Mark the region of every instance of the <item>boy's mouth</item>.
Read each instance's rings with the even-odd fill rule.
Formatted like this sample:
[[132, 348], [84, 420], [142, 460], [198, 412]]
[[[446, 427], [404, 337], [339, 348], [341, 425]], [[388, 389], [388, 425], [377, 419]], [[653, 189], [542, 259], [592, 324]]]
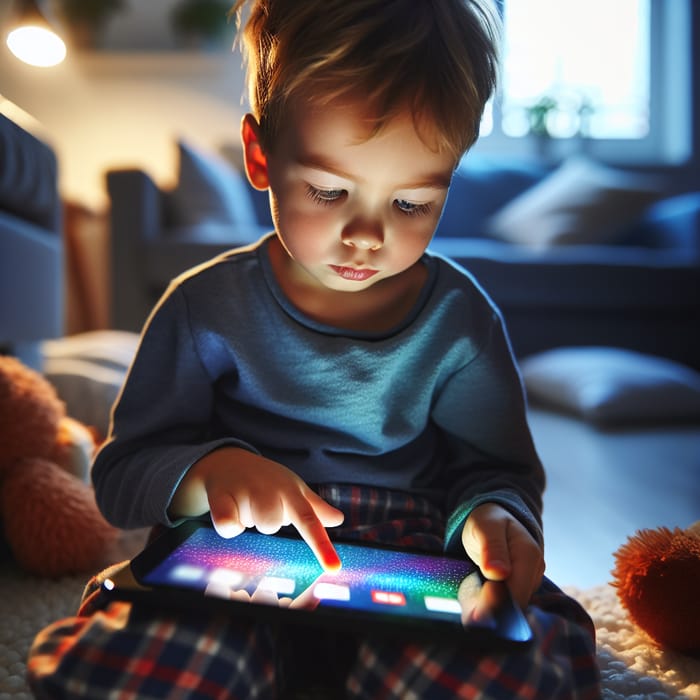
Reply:
[[344, 279], [355, 281], [363, 281], [368, 279], [374, 275], [377, 274], [378, 270], [367, 268], [355, 268], [344, 266], [330, 265], [329, 267], [338, 275]]

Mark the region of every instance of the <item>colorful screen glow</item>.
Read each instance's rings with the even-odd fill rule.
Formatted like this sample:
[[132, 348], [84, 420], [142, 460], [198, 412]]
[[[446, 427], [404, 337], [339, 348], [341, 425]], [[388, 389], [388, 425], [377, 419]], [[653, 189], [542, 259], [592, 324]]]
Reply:
[[332, 607], [459, 622], [462, 611], [458, 601], [458, 590], [462, 581], [476, 569], [468, 560], [451, 559], [409, 552], [391, 551], [342, 543], [335, 544], [343, 566], [337, 573], [325, 573], [308, 547], [302, 540], [264, 535], [248, 531], [232, 539], [221, 538], [212, 528], [201, 527], [141, 579], [147, 585], [165, 585], [198, 590], [213, 596], [309, 610], [321, 607]]

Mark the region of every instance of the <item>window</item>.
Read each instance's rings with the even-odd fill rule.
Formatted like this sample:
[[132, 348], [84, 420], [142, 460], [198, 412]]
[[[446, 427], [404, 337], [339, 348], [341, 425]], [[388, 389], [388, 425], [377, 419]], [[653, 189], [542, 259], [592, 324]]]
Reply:
[[584, 148], [602, 159], [632, 163], [681, 161], [690, 153], [690, 28], [689, 0], [502, 0], [504, 36], [500, 90], [483, 123], [479, 150], [525, 154], [537, 139], [529, 138], [533, 134], [544, 135], [552, 155], [564, 155]]

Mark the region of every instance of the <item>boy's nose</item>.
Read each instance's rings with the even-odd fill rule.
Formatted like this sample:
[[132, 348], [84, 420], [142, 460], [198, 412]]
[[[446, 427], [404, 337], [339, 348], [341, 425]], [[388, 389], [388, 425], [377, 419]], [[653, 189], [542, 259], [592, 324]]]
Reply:
[[381, 248], [384, 242], [384, 235], [382, 226], [378, 223], [372, 224], [365, 222], [361, 224], [357, 222], [346, 227], [342, 234], [342, 242], [349, 247], [353, 247], [362, 250], [368, 250], [375, 251]]

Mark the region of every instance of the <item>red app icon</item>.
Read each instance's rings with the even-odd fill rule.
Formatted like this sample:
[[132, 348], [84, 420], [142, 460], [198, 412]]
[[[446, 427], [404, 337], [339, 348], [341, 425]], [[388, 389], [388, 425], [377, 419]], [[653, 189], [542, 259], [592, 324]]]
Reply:
[[395, 592], [372, 590], [371, 594], [372, 600], [375, 604], [399, 606], [406, 606], [406, 600], [404, 594], [399, 592]]

